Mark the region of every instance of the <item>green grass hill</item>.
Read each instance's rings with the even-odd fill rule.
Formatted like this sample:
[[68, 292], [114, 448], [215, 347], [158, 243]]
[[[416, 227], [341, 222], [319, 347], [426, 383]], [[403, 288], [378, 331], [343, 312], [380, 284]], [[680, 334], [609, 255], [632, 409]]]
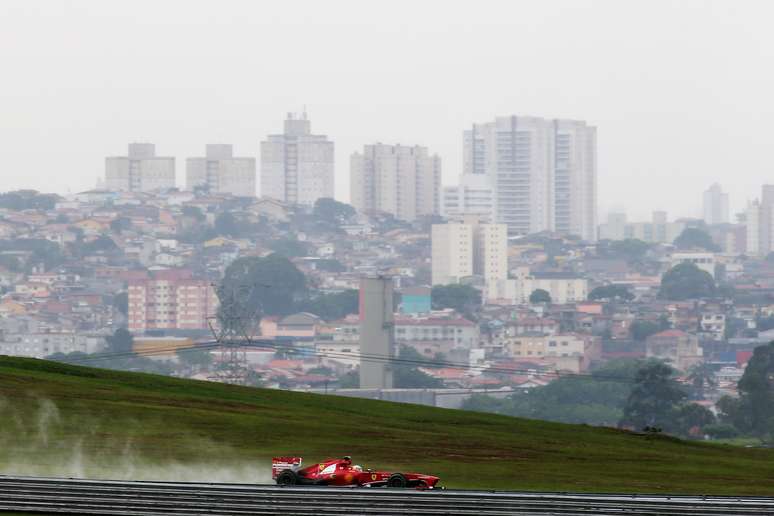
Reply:
[[271, 455], [299, 454], [308, 464], [329, 457], [352, 455], [355, 462], [370, 467], [423, 472], [439, 475], [446, 487], [521, 490], [624, 492], [662, 492], [708, 494], [774, 494], [774, 451], [690, 442], [579, 425], [569, 425], [413, 405], [234, 386], [73, 366], [37, 360], [0, 357], [0, 473], [108, 478], [256, 482], [268, 482]]

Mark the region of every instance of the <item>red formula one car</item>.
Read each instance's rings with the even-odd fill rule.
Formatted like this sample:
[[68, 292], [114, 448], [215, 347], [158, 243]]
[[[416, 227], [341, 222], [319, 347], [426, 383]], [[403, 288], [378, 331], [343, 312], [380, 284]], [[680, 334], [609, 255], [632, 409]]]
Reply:
[[384, 486], [396, 488], [403, 488], [410, 487], [422, 489], [431, 489], [435, 487], [440, 478], [434, 476], [412, 473], [377, 471], [363, 468], [357, 465], [353, 465], [350, 456], [344, 458], [327, 460], [301, 469], [302, 457], [277, 457], [272, 459], [272, 477], [278, 485], [307, 485], [380, 487]]

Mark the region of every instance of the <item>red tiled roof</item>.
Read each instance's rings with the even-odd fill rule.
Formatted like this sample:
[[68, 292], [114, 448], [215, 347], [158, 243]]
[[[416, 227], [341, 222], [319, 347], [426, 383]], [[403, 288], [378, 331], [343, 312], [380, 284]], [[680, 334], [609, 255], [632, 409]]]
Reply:
[[451, 368], [442, 368], [438, 369], [424, 368], [420, 368], [420, 370], [427, 374], [436, 378], [445, 379], [461, 379], [467, 376], [464, 370]]
[[670, 330], [665, 330], [655, 334], [650, 337], [682, 337], [687, 335], [687, 333], [681, 330], [675, 329], [668, 329]]
[[268, 367], [272, 368], [281, 369], [300, 369], [303, 365], [303, 360], [279, 360], [273, 360], [269, 362]]

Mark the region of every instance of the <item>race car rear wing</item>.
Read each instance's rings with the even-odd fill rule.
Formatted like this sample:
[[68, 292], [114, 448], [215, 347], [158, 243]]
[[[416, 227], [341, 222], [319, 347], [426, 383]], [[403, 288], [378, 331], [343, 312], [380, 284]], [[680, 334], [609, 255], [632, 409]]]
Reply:
[[296, 470], [301, 466], [302, 462], [302, 457], [273, 457], [272, 460], [272, 479], [276, 479], [280, 472], [287, 469]]

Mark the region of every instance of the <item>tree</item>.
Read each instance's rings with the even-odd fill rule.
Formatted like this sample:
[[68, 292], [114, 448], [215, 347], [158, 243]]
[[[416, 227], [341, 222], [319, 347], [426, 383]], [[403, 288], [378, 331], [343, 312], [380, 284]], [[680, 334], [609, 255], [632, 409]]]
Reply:
[[749, 409], [749, 401], [746, 397], [736, 398], [726, 395], [720, 398], [716, 404], [719, 412], [719, 416], [721, 423], [733, 426], [738, 432], [744, 435], [751, 435], [753, 427], [751, 417], [751, 412]]
[[700, 362], [691, 367], [687, 378], [693, 388], [696, 399], [705, 399], [705, 388], [713, 388], [717, 386], [717, 380], [715, 376], [714, 368], [706, 362]]
[[6, 268], [12, 272], [21, 272], [23, 269], [21, 262], [17, 257], [10, 255], [0, 255], [0, 267]]
[[774, 341], [766, 345], [756, 347], [743, 375], [738, 384], [738, 389], [740, 393], [740, 409], [746, 416], [753, 434], [762, 438], [771, 439], [774, 435]]
[[443, 387], [443, 382], [419, 370], [417, 366], [422, 362], [430, 362], [413, 348], [406, 346], [401, 346], [398, 357], [398, 359], [406, 362], [397, 361], [393, 367], [393, 380], [396, 388], [438, 388]]
[[710, 235], [704, 231], [698, 228], [689, 227], [683, 230], [681, 234], [674, 240], [673, 244], [679, 249], [694, 249], [698, 248], [714, 252], [720, 251], [720, 248], [713, 241]]
[[288, 259], [275, 253], [265, 257], [245, 257], [235, 260], [226, 270], [218, 292], [221, 303], [219, 310], [219, 318], [222, 326], [238, 321], [244, 323], [254, 317], [264, 315], [287, 315], [295, 311], [296, 305], [306, 294], [306, 278]]
[[662, 328], [656, 322], [641, 320], [634, 320], [630, 326], [630, 330], [632, 337], [635, 341], [641, 342], [651, 335], [659, 332]]
[[299, 240], [292, 238], [283, 238], [272, 241], [269, 246], [275, 253], [289, 258], [305, 256], [307, 255], [307, 245]]
[[651, 245], [639, 239], [627, 239], [612, 241], [607, 240], [599, 242], [597, 249], [600, 255], [612, 258], [624, 259], [630, 262], [637, 262], [642, 260], [650, 249]]
[[206, 221], [206, 216], [199, 207], [187, 205], [183, 206], [181, 212], [183, 216], [192, 218], [197, 222], [202, 223]]
[[329, 272], [344, 272], [348, 269], [342, 263], [335, 259], [320, 259], [315, 262], [315, 266], [317, 270]]
[[623, 417], [620, 422], [620, 426], [630, 426], [638, 429], [653, 428], [674, 429], [676, 425], [674, 421], [676, 411], [687, 396], [674, 378], [675, 371], [666, 364], [659, 362], [653, 362], [645, 365], [639, 369], [635, 377], [634, 386], [628, 398], [623, 411]]
[[190, 348], [186, 349], [180, 349], [175, 352], [182, 364], [196, 371], [206, 370], [211, 366], [214, 360], [210, 351], [202, 349]]
[[483, 412], [504, 414], [508, 415], [508, 400], [499, 399], [489, 395], [481, 394], [474, 394], [462, 402], [461, 409], [479, 412]]
[[589, 375], [560, 377], [547, 385], [516, 393], [503, 400], [484, 395], [473, 397], [462, 407], [469, 410], [492, 412], [515, 416], [569, 423], [615, 426], [622, 417], [623, 409], [631, 390], [631, 382], [642, 364], [642, 360], [618, 359], [609, 362]]
[[733, 425], [721, 423], [716, 423], [714, 424], [705, 425], [703, 429], [705, 433], [714, 439], [728, 439], [733, 438], [739, 435], [739, 432]]
[[17, 191], [4, 193], [0, 194], [0, 208], [12, 210], [42, 210], [49, 211], [54, 209], [57, 201], [61, 199], [57, 194], [41, 194], [35, 190], [19, 190]]
[[349, 289], [338, 293], [324, 294], [301, 302], [298, 310], [312, 313], [327, 321], [339, 319], [349, 314], [353, 314], [358, 313], [359, 307], [359, 291], [355, 289]]
[[215, 218], [214, 228], [217, 234], [225, 236], [238, 237], [240, 233], [239, 223], [236, 217], [231, 212], [223, 212]]
[[25, 251], [31, 253], [26, 263], [25, 271], [30, 272], [35, 268], [41, 268], [44, 270], [50, 270], [62, 264], [65, 260], [65, 256], [60, 246], [54, 242], [44, 239], [35, 239], [22, 238], [10, 240], [0, 240], [0, 251]]
[[110, 226], [111, 230], [115, 232], [120, 234], [122, 231], [130, 229], [132, 225], [130, 219], [125, 217], [119, 217], [111, 221]]
[[662, 278], [661, 285], [659, 292], [659, 297], [666, 299], [675, 301], [705, 297], [709, 297], [713, 295], [715, 291], [715, 285], [712, 276], [708, 273], [698, 268], [695, 264], [686, 262], [677, 265], [665, 273]]
[[529, 301], [531, 304], [546, 303], [551, 303], [551, 297], [549, 292], [543, 289], [536, 289], [531, 293], [529, 297]]
[[113, 300], [113, 307], [126, 317], [128, 314], [128, 292], [121, 292], [114, 295]]
[[716, 424], [716, 418], [712, 412], [707, 408], [695, 403], [686, 403], [678, 408], [671, 424], [673, 432], [685, 437], [694, 438], [702, 438], [704, 434], [703, 429], [707, 426]]
[[461, 313], [466, 313], [473, 312], [481, 306], [482, 299], [480, 290], [468, 285], [452, 284], [447, 285], [437, 285], [433, 287], [431, 291], [432, 307], [437, 310], [451, 308]]
[[756, 329], [760, 332], [767, 331], [774, 328], [774, 317], [770, 316], [761, 316], [756, 318]]
[[333, 225], [338, 226], [345, 223], [355, 215], [356, 211], [351, 205], [339, 202], [331, 198], [319, 198], [315, 203], [313, 210], [313, 215], [320, 220], [327, 222]]
[[106, 338], [108, 346], [108, 351], [112, 353], [131, 353], [133, 350], [133, 336], [126, 328], [120, 328], [115, 331], [113, 335]]
[[81, 256], [86, 256], [96, 254], [105, 254], [114, 253], [120, 251], [119, 247], [115, 243], [111, 238], [105, 235], [101, 235], [93, 240], [83, 243], [75, 248], [77, 250], [77, 254]]
[[727, 340], [736, 337], [740, 331], [746, 329], [747, 325], [746, 320], [737, 317], [727, 316], [726, 321], [724, 332], [724, 339]]
[[356, 371], [350, 371], [342, 375], [339, 379], [339, 388], [345, 389], [346, 388], [360, 388], [360, 382], [359, 373]]
[[625, 285], [606, 285], [604, 286], [596, 287], [589, 293], [588, 298], [590, 300], [614, 300], [629, 301], [633, 300], [635, 296], [631, 293]]

